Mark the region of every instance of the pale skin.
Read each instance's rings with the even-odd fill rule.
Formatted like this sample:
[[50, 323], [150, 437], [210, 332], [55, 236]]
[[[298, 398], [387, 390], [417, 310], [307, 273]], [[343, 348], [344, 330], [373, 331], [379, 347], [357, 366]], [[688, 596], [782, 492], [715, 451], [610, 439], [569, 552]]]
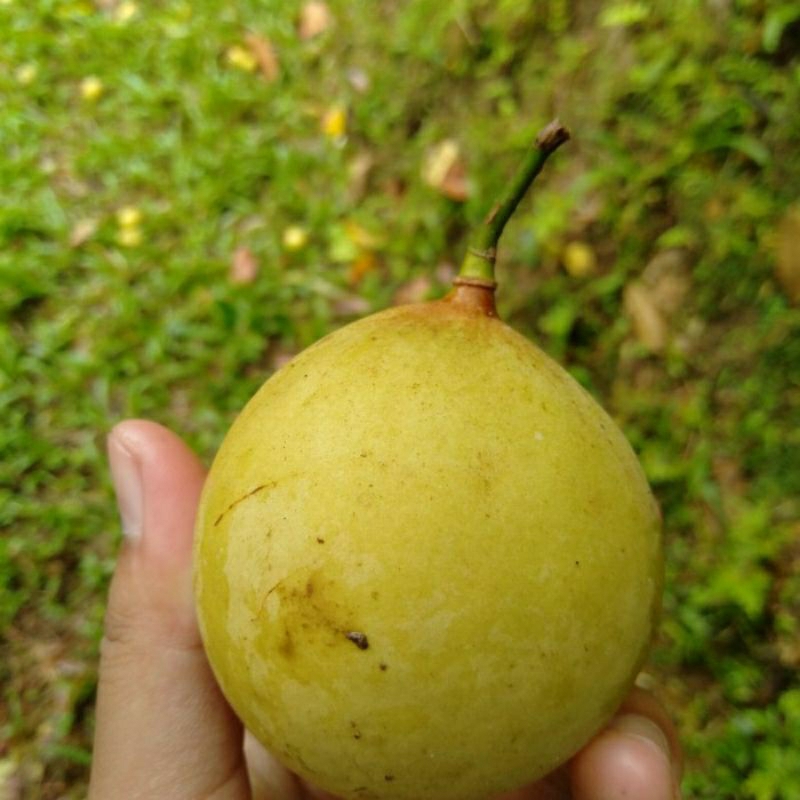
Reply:
[[[110, 590], [100, 665], [94, 753], [89, 800], [156, 798], [164, 800], [298, 800], [330, 797], [285, 770], [244, 731], [218, 688], [203, 649], [195, 618], [191, 586], [193, 522], [205, 474], [203, 464], [175, 434], [152, 422], [133, 420], [119, 424], [108, 438], [109, 459], [126, 536]], [[544, 780], [496, 800], [674, 800], [680, 797], [681, 752], [676, 732], [666, 712], [650, 694], [634, 688], [612, 722], [562, 768]]]

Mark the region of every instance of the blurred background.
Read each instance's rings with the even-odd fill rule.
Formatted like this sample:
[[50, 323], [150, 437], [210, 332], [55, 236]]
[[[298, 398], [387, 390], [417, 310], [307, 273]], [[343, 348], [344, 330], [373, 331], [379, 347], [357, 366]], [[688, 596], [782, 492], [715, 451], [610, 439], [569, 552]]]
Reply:
[[85, 794], [104, 596], [120, 534], [102, 447], [106, 431], [121, 418], [143, 415], [173, 427], [209, 460], [235, 414], [269, 374], [323, 334], [373, 310], [444, 294], [470, 227], [480, 220], [537, 130], [557, 114], [574, 131], [509, 225], [500, 251], [500, 314], [568, 367], [617, 419], [636, 448], [665, 513], [668, 572], [663, 624], [644, 679], [673, 711], [687, 750], [686, 798], [800, 798], [800, 309], [800, 6], [792, 0], [657, 0], [633, 2], [475, 0], [349, 3], [98, 0], [0, 0], [0, 649], [0, 798], [79, 798]]

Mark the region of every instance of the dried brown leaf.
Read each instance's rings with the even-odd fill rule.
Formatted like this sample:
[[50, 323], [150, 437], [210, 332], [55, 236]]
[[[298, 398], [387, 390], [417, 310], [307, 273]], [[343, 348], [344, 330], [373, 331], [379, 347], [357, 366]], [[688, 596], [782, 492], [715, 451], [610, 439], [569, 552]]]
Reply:
[[270, 40], [265, 36], [253, 33], [249, 33], [245, 38], [246, 43], [250, 51], [257, 63], [262, 76], [269, 82], [274, 82], [279, 76], [280, 69], [279, 62], [276, 52]]
[[666, 321], [655, 303], [650, 289], [640, 282], [633, 282], [626, 286], [624, 292], [624, 309], [632, 323], [634, 334], [639, 342], [652, 352], [657, 353], [663, 352], [667, 344], [668, 332]]
[[375, 255], [370, 251], [362, 251], [351, 264], [348, 275], [348, 283], [352, 286], [357, 284], [368, 274], [376, 269], [378, 265]]
[[230, 268], [229, 277], [232, 283], [243, 285], [250, 284], [254, 282], [258, 274], [259, 268], [259, 264], [257, 259], [249, 248], [245, 246], [241, 246], [236, 249], [233, 255]]
[[333, 23], [333, 17], [327, 4], [318, 0], [311, 0], [303, 5], [300, 15], [298, 32], [301, 39], [306, 40], [314, 38], [327, 30]]
[[777, 232], [776, 251], [776, 264], [775, 275], [777, 280], [789, 299], [794, 304], [800, 303], [800, 206], [795, 206], [786, 213], [779, 224]]
[[339, 316], [356, 316], [365, 314], [369, 312], [371, 308], [369, 302], [360, 295], [345, 295], [337, 299], [333, 304], [333, 310]]
[[346, 72], [348, 81], [353, 88], [360, 93], [364, 93], [369, 89], [371, 82], [368, 74], [362, 69], [357, 67], [353, 67]]
[[667, 320], [682, 307], [685, 299], [691, 288], [691, 280], [687, 254], [681, 249], [671, 249], [657, 253], [646, 266], [642, 274], [642, 282], [648, 288], [654, 304]]
[[459, 145], [453, 139], [448, 139], [439, 143], [428, 151], [422, 171], [423, 178], [429, 185], [448, 198], [460, 202], [466, 201], [470, 194], [470, 188], [466, 166], [461, 156]]
[[467, 172], [465, 165], [459, 161], [454, 164], [448, 171], [440, 188], [442, 194], [452, 200], [459, 202], [464, 202], [470, 197], [471, 190]]
[[91, 238], [96, 232], [98, 225], [97, 220], [90, 218], [86, 218], [76, 222], [70, 233], [69, 240], [69, 245], [74, 248], [79, 247]]
[[351, 161], [348, 167], [348, 176], [349, 180], [348, 189], [350, 196], [354, 199], [359, 199], [364, 195], [367, 189], [369, 178], [374, 166], [374, 158], [369, 152], [362, 152]]

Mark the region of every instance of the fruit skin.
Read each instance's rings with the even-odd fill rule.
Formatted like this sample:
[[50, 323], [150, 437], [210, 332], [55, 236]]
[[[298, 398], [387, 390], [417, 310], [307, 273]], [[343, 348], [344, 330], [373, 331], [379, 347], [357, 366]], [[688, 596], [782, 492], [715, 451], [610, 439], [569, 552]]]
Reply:
[[210, 661], [225, 694], [248, 728], [290, 768], [316, 785], [344, 798], [477, 799], [533, 781], [569, 758], [607, 721], [629, 689], [645, 656], [658, 613], [663, 573], [658, 510], [633, 452], [611, 419], [565, 371], [504, 323], [468, 306], [443, 301], [391, 309], [347, 326], [309, 348], [265, 383], [236, 420], [216, 458], [204, 491], [197, 523], [195, 585], [200, 626]]

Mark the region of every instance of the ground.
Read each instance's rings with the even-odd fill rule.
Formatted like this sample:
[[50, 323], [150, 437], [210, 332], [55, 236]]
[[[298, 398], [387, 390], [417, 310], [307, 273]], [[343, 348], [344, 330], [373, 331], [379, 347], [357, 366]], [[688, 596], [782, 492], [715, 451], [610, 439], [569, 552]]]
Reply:
[[800, 8], [789, 0], [655, 0], [651, 3], [482, 0], [364, 4], [279, 2], [137, 4], [131, 0], [0, 0], [0, 403], [5, 423], [0, 434], [0, 794], [35, 799], [83, 797], [89, 764], [97, 654], [106, 588], [120, 534], [102, 450], [104, 435], [118, 419], [142, 415], [172, 426], [209, 459], [238, 409], [274, 368], [325, 333], [371, 310], [444, 293], [472, 225], [479, 221], [537, 130], [557, 114], [574, 132], [510, 225], [501, 248], [499, 305], [503, 316], [562, 362], [611, 411], [635, 446], [664, 511], [668, 568], [663, 623], [644, 680], [671, 706], [687, 750], [686, 797], [770, 800], [800, 796], [800, 523], [800, 412]]

